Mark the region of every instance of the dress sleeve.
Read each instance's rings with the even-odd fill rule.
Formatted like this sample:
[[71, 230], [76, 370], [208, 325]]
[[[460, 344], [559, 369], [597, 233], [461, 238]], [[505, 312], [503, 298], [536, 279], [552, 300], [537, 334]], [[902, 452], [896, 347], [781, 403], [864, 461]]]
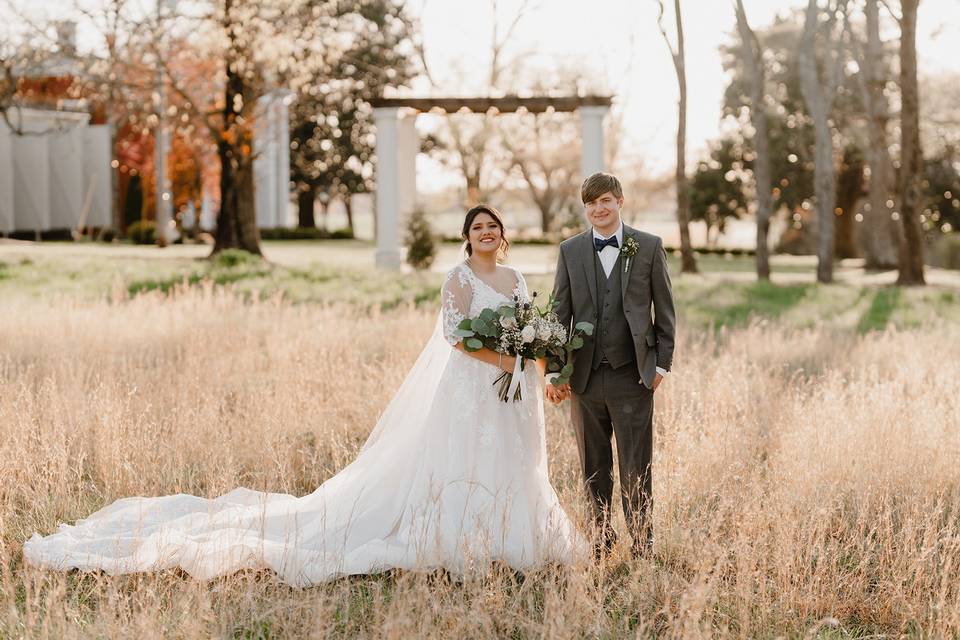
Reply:
[[522, 274], [519, 269], [514, 268], [514, 272], [516, 276], [517, 280], [516, 290], [522, 298], [527, 299], [530, 297], [526, 282]]
[[445, 339], [452, 345], [458, 344], [462, 340], [453, 333], [461, 321], [468, 317], [472, 296], [472, 288], [469, 280], [458, 267], [449, 272], [441, 290], [443, 329]]

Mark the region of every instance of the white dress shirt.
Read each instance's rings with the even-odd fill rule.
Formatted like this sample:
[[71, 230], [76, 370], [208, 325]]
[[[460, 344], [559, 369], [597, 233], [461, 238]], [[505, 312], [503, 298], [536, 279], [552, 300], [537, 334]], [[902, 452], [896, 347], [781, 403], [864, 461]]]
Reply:
[[[618, 243], [618, 247], [608, 246], [604, 247], [599, 253], [598, 256], [607, 278], [609, 278], [620, 251], [623, 246], [623, 225], [622, 221], [614, 235], [617, 239]], [[593, 239], [606, 240], [609, 238], [602, 236], [594, 227], [593, 232]]]
[[[600, 251], [598, 256], [605, 273], [608, 279], [611, 273], [618, 256], [623, 246], [623, 224], [622, 220], [615, 234], [618, 242], [618, 247], [606, 246]], [[606, 240], [611, 236], [603, 236], [593, 227], [593, 239]], [[663, 376], [666, 376], [668, 372], [657, 365], [656, 371]]]

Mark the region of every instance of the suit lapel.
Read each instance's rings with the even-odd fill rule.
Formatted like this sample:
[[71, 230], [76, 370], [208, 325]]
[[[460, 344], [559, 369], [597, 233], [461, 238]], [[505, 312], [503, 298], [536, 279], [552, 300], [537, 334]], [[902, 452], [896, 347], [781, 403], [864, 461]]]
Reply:
[[598, 302], [596, 261], [594, 257], [595, 252], [592, 228], [588, 228], [588, 230], [582, 235], [580, 255], [590, 294], [595, 308], [598, 308]]
[[[629, 269], [624, 271], [621, 276], [621, 295], [623, 301], [624, 300], [630, 276], [633, 270], [634, 264], [633, 265], [634, 259], [631, 257], [629, 264]], [[636, 242], [637, 238], [633, 229], [624, 224], [624, 232], [623, 237], [625, 245], [627, 237], [633, 238]], [[621, 261], [621, 265], [627, 265], [627, 258], [622, 252], [618, 259]]]

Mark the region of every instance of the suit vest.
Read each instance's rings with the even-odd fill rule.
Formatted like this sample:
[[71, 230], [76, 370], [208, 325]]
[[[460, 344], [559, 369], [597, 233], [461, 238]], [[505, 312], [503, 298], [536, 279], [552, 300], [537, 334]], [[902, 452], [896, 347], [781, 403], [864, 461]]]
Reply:
[[592, 368], [596, 369], [605, 357], [614, 369], [636, 361], [635, 349], [631, 331], [624, 312], [621, 289], [623, 273], [621, 257], [619, 255], [608, 278], [605, 274], [598, 252], [594, 252], [595, 267], [597, 278], [598, 309], [596, 330], [594, 336], [595, 341]]

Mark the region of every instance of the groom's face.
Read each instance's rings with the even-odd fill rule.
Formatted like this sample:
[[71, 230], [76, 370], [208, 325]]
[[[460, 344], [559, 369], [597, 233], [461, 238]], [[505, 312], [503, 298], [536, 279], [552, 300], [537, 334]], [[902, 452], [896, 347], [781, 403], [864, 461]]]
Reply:
[[618, 198], [608, 191], [602, 194], [592, 201], [585, 203], [585, 212], [588, 220], [594, 228], [603, 233], [609, 230], [615, 231], [620, 223], [620, 210], [624, 202], [622, 197]]

